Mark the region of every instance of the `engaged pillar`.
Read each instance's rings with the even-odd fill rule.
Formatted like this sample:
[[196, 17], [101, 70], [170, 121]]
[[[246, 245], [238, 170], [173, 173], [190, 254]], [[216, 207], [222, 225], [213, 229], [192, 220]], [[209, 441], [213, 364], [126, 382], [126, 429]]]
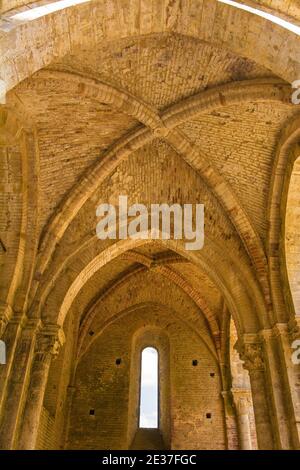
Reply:
[[237, 345], [241, 358], [244, 362], [244, 368], [248, 370], [250, 379], [254, 412], [255, 418], [258, 447], [261, 450], [269, 450], [275, 448], [275, 440], [273, 435], [271, 417], [271, 401], [268, 392], [268, 388], [266, 378], [265, 364], [263, 352], [263, 345], [256, 340], [245, 337], [242, 345]]
[[250, 423], [250, 410], [251, 404], [250, 391], [246, 390], [232, 389], [232, 394], [235, 406], [237, 416], [240, 446], [241, 450], [252, 450], [251, 428]]
[[21, 431], [17, 448], [27, 450], [31, 450], [35, 449], [36, 442], [40, 419], [48, 376], [50, 366], [52, 357], [57, 355], [60, 347], [64, 341], [63, 332], [57, 325], [48, 326], [37, 334], [30, 376], [30, 380], [22, 422]]

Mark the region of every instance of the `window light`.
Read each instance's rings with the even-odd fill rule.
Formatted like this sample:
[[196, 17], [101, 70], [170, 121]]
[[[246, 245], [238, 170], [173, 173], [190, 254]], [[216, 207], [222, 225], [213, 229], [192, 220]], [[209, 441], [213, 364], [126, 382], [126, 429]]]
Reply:
[[139, 428], [158, 428], [158, 354], [157, 350], [151, 347], [147, 347], [142, 351], [141, 362], [141, 371], [140, 394], [140, 411]]

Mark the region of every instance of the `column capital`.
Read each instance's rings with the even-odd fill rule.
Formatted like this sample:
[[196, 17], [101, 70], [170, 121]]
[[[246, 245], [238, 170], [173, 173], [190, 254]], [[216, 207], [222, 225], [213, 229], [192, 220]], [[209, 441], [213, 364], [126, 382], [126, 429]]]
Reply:
[[276, 323], [273, 328], [274, 334], [276, 337], [285, 335], [289, 333], [289, 328], [287, 323]]
[[42, 326], [36, 334], [36, 341], [34, 351], [35, 355], [42, 360], [46, 359], [46, 357], [51, 356], [57, 357], [61, 346], [64, 344], [65, 340], [63, 329], [57, 325], [53, 324], [48, 324]]
[[23, 332], [26, 334], [30, 334], [30, 335], [34, 334], [38, 331], [41, 326], [41, 320], [37, 318], [29, 318], [26, 316], [20, 316], [22, 315], [15, 317], [11, 320], [11, 323], [18, 324], [22, 327]]
[[296, 317], [291, 318], [288, 323], [288, 333], [291, 341], [293, 341], [300, 338], [300, 316], [296, 316]]
[[5, 302], [0, 301], [0, 337], [4, 336], [3, 335], [10, 318], [13, 316], [13, 310], [11, 306]]
[[231, 391], [233, 398], [234, 403], [236, 408], [239, 415], [241, 415], [249, 413], [249, 410], [252, 403], [251, 402], [251, 391], [247, 389], [242, 389], [232, 388]]
[[294, 333], [297, 333], [297, 328], [298, 330], [298, 336], [300, 336], [299, 327], [298, 325], [297, 327], [297, 319], [295, 318], [288, 323], [277, 323], [271, 328], [264, 329], [260, 330], [259, 334], [262, 339], [263, 337], [263, 340], [267, 340], [272, 338], [276, 338], [282, 336], [289, 336]]
[[235, 346], [235, 348], [239, 353], [242, 361], [244, 362], [243, 367], [250, 372], [257, 371], [263, 371], [265, 368], [264, 358], [263, 351], [263, 345], [261, 341], [257, 335], [249, 335], [245, 334], [242, 341], [238, 340]]

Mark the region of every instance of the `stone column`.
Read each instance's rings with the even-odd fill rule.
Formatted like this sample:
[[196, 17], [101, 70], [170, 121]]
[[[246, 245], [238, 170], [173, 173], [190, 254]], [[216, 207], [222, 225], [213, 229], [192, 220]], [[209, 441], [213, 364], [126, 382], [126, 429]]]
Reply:
[[1, 370], [1, 387], [2, 395], [1, 406], [2, 412], [0, 426], [0, 448], [6, 450], [13, 449], [16, 432], [23, 407], [23, 399], [27, 381], [34, 341], [35, 333], [39, 323], [37, 320], [27, 320], [26, 325], [21, 325], [19, 321], [16, 319], [8, 323], [4, 336], [7, 341], [8, 354], [7, 357], [8, 362], [5, 367]]
[[68, 449], [68, 434], [72, 408], [73, 400], [74, 395], [76, 391], [76, 387], [73, 385], [69, 385], [67, 389], [66, 406], [65, 419], [64, 423], [64, 427], [62, 435], [62, 449]]
[[49, 325], [37, 334], [36, 341], [30, 375], [30, 379], [24, 411], [22, 419], [21, 429], [17, 445], [17, 449], [30, 450], [35, 449], [36, 442], [40, 419], [50, 366], [52, 357], [57, 355], [60, 347], [64, 341], [63, 331], [56, 325]]
[[224, 404], [225, 424], [226, 428], [226, 432], [227, 450], [239, 450], [238, 434], [236, 416], [232, 400], [232, 395], [230, 390], [220, 392], [223, 398]]
[[4, 344], [5, 354], [5, 364], [0, 363], [0, 417], [6, 393], [5, 393], [13, 362], [13, 360], [19, 335], [24, 325], [24, 320], [20, 317], [16, 317], [14, 316], [12, 320], [8, 321], [7, 317], [3, 315], [2, 317], [0, 314], [0, 337]]
[[[8, 323], [8, 317], [6, 314], [6, 309], [5, 305], [0, 302], [0, 374], [3, 373], [3, 367], [6, 363], [6, 342], [4, 336], [5, 331]], [[1, 400], [1, 384], [0, 386], [0, 402]], [[1, 383], [1, 377], [0, 379], [0, 385]]]
[[[1, 342], [0, 349], [1, 347], [0, 356], [0, 414], [1, 418], [1, 409], [5, 394], [5, 390], [7, 382], [7, 379], [9, 375], [10, 369], [7, 365], [9, 361], [8, 356], [8, 349], [10, 352], [12, 348], [7, 348], [7, 338], [5, 332], [7, 331], [8, 317], [6, 313], [6, 306], [3, 304], [1, 304], [0, 309], [0, 338]], [[13, 336], [15, 339], [16, 344], [16, 331]], [[3, 358], [5, 362], [1, 362]]]
[[291, 418], [289, 398], [288, 388], [285, 380], [286, 370], [286, 366], [282, 364], [282, 361], [280, 357], [280, 345], [278, 341], [277, 333], [275, 328], [271, 329], [261, 330], [260, 335], [264, 344], [264, 348], [266, 355], [266, 365], [268, 373], [270, 388], [270, 399], [271, 397], [274, 412], [273, 415], [274, 433], [276, 440], [276, 448], [279, 449], [288, 450], [293, 449], [293, 445], [291, 431]]
[[300, 318], [296, 317], [287, 324], [277, 324], [274, 328], [274, 333], [276, 337], [279, 354], [280, 360], [281, 358], [280, 370], [283, 382], [285, 400], [290, 414], [288, 417], [288, 421], [290, 428], [291, 439], [295, 450], [300, 448], [300, 365], [298, 361], [293, 360], [293, 354], [295, 351], [293, 348], [294, 341], [300, 340]]
[[240, 450], [252, 450], [251, 428], [250, 423], [250, 416], [249, 418], [251, 402], [250, 394], [250, 390], [233, 389], [231, 390], [235, 406], [237, 416], [239, 436]]
[[250, 379], [254, 411], [258, 446], [259, 450], [270, 450], [275, 448], [275, 441], [273, 433], [272, 420], [272, 406], [268, 390], [268, 386], [266, 374], [262, 343], [257, 340], [246, 335], [244, 335], [244, 340], [242, 344], [238, 343], [237, 347], [241, 357], [242, 361], [244, 361], [244, 368], [248, 370]]

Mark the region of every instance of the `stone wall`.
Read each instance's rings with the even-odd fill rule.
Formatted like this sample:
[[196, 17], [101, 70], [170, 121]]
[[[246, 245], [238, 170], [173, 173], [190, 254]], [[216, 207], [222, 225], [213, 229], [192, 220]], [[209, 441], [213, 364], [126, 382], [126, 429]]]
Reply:
[[[4, 10], [34, 6], [29, 0], [1, 0], [0, 5], [0, 86], [7, 91], [0, 106], [0, 336], [7, 346], [7, 364], [0, 367], [0, 447], [4, 449], [130, 447], [136, 435], [139, 381], [139, 350], [148, 340], [160, 350], [162, 378], [160, 392], [161, 433], [167, 448], [255, 448], [254, 419], [258, 447], [262, 449], [298, 449], [300, 444], [299, 365], [291, 363], [291, 342], [299, 337], [299, 310], [298, 163], [291, 173], [295, 159], [299, 157], [300, 107], [291, 103], [291, 82], [300, 78], [299, 35], [256, 15], [213, 0], [92, 0], [30, 21], [10, 22]], [[128, 194], [130, 203], [205, 203], [205, 244], [200, 252], [188, 252], [181, 240], [98, 240], [96, 236], [96, 206], [102, 202], [116, 203], [120, 194]], [[247, 4], [264, 8], [299, 25], [299, 0], [244, 0]], [[228, 319], [234, 318], [238, 352], [232, 352]]]
[[[129, 397], [130, 380], [135, 380], [135, 375], [139, 375], [138, 369], [131, 371], [131, 361], [133, 338], [136, 333], [146, 325], [162, 328], [162, 332], [168, 336], [170, 348], [170, 393], [161, 406], [170, 410], [171, 448], [176, 449], [207, 449], [212, 448], [225, 449], [224, 414], [221, 393], [220, 374], [215, 360], [199, 336], [185, 324], [173, 318], [170, 313], [156, 307], [146, 307], [131, 312], [108, 327], [93, 342], [88, 351], [79, 362], [76, 374], [75, 389], [68, 439], [68, 448], [125, 449], [132, 443], [128, 441], [128, 407], [129, 399], [138, 401], [138, 397]], [[117, 359], [121, 359], [121, 364], [116, 364]]]

